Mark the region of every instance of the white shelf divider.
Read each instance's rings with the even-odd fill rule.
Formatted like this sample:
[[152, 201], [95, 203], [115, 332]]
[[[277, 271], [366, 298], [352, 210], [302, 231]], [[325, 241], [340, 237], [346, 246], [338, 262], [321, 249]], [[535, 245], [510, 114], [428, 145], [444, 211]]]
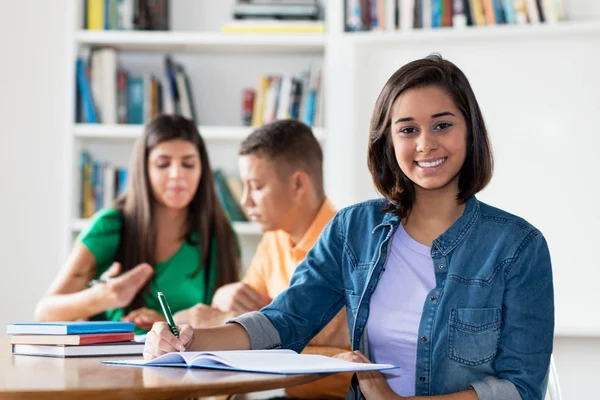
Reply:
[[285, 34], [243, 34], [195, 32], [159, 31], [95, 31], [81, 30], [76, 32], [75, 37], [76, 43], [80, 45], [101, 46], [110, 46], [120, 50], [135, 51], [171, 51], [214, 52], [221, 53], [232, 52], [257, 53], [272, 52], [281, 53], [294, 52], [323, 52], [326, 45], [326, 34], [321, 33]]
[[[112, 140], [114, 139], [133, 140], [138, 138], [142, 133], [143, 129], [143, 125], [135, 125], [87, 124], [75, 124], [73, 131], [75, 137], [79, 138]], [[247, 137], [252, 131], [254, 127], [238, 126], [197, 126], [203, 138], [207, 141], [240, 141]], [[322, 141], [325, 137], [323, 128], [312, 128], [316, 138]]]
[[[258, 224], [250, 222], [233, 222], [232, 225], [236, 233], [241, 236], [258, 236], [263, 234]], [[77, 233], [83, 230], [88, 224], [90, 220], [79, 218], [73, 220], [71, 224], [71, 229], [73, 233]]]

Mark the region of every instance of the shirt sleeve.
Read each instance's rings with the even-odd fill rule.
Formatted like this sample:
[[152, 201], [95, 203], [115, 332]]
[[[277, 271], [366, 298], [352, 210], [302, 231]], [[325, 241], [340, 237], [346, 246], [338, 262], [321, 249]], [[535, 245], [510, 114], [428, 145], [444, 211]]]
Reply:
[[554, 318], [554, 301], [551, 262], [547, 244], [540, 231], [534, 230], [521, 243], [509, 266], [505, 270], [506, 287], [504, 295], [503, 320], [500, 336], [498, 354], [495, 360], [496, 377], [492, 377], [470, 384], [476, 391], [480, 400], [495, 399], [516, 399], [539, 400], [544, 399], [553, 344]]
[[269, 274], [268, 267], [269, 269], [268, 254], [268, 246], [267, 242], [268, 240], [267, 235], [264, 235], [259, 244], [248, 269], [243, 279], [243, 282], [261, 294], [268, 295], [268, 289], [266, 283], [266, 278]]
[[96, 273], [96, 277], [100, 276], [108, 267], [116, 257], [119, 244], [123, 219], [119, 211], [111, 208], [98, 211], [92, 218], [89, 224], [78, 236], [76, 240], [82, 243], [85, 247], [89, 249], [96, 261], [97, 268]]

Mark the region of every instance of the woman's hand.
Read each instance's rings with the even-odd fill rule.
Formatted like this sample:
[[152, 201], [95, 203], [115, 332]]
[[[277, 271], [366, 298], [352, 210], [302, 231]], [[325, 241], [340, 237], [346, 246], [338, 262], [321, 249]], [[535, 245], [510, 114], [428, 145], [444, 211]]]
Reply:
[[217, 308], [225, 312], [233, 312], [237, 315], [253, 311], [257, 311], [269, 304], [272, 300], [270, 297], [258, 292], [248, 285], [242, 282], [238, 282], [221, 286], [214, 294], [212, 302], [212, 306]]
[[[395, 394], [387, 383], [382, 374], [378, 371], [371, 371], [367, 372], [358, 372], [357, 377], [359, 381], [359, 386], [361, 391], [367, 400], [372, 399], [403, 399], [399, 395]], [[350, 352], [338, 354], [333, 357], [339, 359], [352, 362], [365, 363], [371, 363], [362, 353], [358, 351]]]
[[205, 328], [223, 325], [228, 320], [236, 316], [236, 314], [232, 312], [224, 312], [216, 308], [199, 303], [189, 308], [181, 311], [180, 311], [174, 315], [174, 320], [176, 324], [189, 324], [194, 328]]
[[175, 337], [171, 331], [167, 323], [163, 322], [156, 322], [146, 336], [146, 340], [143, 355], [145, 360], [150, 360], [167, 353], [172, 352], [185, 351], [188, 346], [192, 343], [194, 332], [193, 328], [189, 325], [178, 326], [179, 338]]
[[120, 263], [116, 262], [105, 272], [101, 275], [100, 280], [105, 282], [102, 286], [103, 297], [107, 300], [106, 309], [112, 309], [121, 308], [129, 305], [135, 296], [142, 288], [154, 273], [153, 268], [147, 263], [140, 264], [120, 276], [121, 268]]
[[155, 322], [162, 322], [166, 321], [165, 317], [161, 314], [154, 310], [144, 307], [131, 311], [128, 315], [121, 318], [121, 321], [129, 322], [133, 322], [136, 326], [143, 329], [150, 330]]

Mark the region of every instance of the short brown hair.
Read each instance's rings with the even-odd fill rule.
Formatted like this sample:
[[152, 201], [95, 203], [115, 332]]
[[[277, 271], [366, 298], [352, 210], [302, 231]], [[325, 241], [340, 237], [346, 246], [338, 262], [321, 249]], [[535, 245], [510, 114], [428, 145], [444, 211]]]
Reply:
[[322, 150], [310, 127], [297, 120], [288, 119], [272, 122], [256, 129], [240, 144], [239, 155], [252, 155], [265, 156], [278, 163], [286, 165], [294, 169], [299, 169], [307, 173], [320, 196], [324, 196], [323, 183], [323, 155]]
[[449, 94], [465, 119], [467, 127], [467, 151], [464, 163], [459, 173], [459, 192], [457, 198], [458, 202], [464, 202], [471, 196], [482, 190], [490, 181], [493, 169], [493, 155], [482, 113], [472, 89], [464, 73], [454, 64], [437, 54], [408, 63], [396, 71], [387, 81], [377, 99], [371, 119], [368, 152], [368, 166], [377, 190], [392, 203], [384, 211], [390, 211], [402, 218], [409, 215], [415, 200], [414, 184], [401, 170], [396, 161], [391, 135], [391, 107], [397, 97], [407, 90], [420, 87], [435, 86]]

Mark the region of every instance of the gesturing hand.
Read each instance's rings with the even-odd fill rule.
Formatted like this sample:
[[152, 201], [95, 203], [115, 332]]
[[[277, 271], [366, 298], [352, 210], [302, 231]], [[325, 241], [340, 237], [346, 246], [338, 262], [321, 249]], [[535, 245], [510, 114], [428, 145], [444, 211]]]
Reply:
[[[382, 374], [378, 371], [370, 371], [366, 372], [358, 372], [357, 377], [359, 381], [359, 386], [361, 391], [367, 400], [372, 399], [403, 399], [399, 395], [395, 394], [387, 383]], [[359, 351], [353, 351], [355, 352], [350, 352], [338, 354], [332, 357], [339, 359], [352, 362], [367, 363], [371, 363], [371, 361]]]
[[241, 314], [252, 311], [256, 311], [269, 304], [272, 299], [265, 295], [258, 292], [251, 287], [242, 282], [237, 282], [220, 287], [215, 293], [213, 297], [212, 306], [217, 308], [225, 312], [231, 311], [237, 314]]
[[133, 322], [137, 327], [148, 330], [151, 329], [155, 322], [166, 321], [165, 317], [161, 314], [154, 310], [142, 307], [132, 311], [127, 315], [122, 318], [121, 317], [121, 321], [129, 322]]
[[156, 322], [146, 336], [146, 340], [143, 355], [145, 360], [151, 360], [161, 355], [171, 352], [185, 351], [187, 347], [191, 344], [193, 338], [194, 332], [193, 328], [189, 325], [176, 326], [179, 332], [179, 338], [175, 337], [171, 331], [167, 323], [163, 322]]
[[121, 275], [118, 274], [122, 271], [120, 263], [116, 262], [103, 274], [100, 279], [106, 281], [104, 288], [107, 301], [107, 309], [121, 308], [129, 305], [135, 296], [151, 277], [154, 271], [150, 265], [146, 263], [140, 264], [132, 269]]

